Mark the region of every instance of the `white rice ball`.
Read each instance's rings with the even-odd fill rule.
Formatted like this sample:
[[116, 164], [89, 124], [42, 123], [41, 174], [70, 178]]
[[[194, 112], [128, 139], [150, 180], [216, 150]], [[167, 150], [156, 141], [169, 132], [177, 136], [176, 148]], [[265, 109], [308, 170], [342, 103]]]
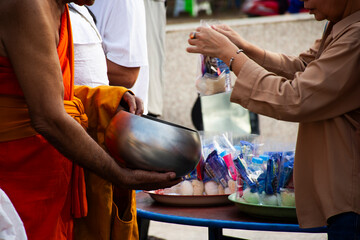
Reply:
[[220, 195], [224, 195], [225, 194], [225, 190], [221, 184], [218, 184], [218, 194]]
[[186, 180], [182, 182], [181, 181], [180, 192], [179, 190], [180, 195], [193, 195], [193, 187], [191, 181], [187, 180]]
[[281, 192], [281, 198], [282, 206], [293, 207], [295, 207], [295, 193], [290, 191], [285, 191]]
[[218, 184], [214, 181], [210, 181], [206, 182], [204, 186], [205, 188], [205, 194], [208, 195], [217, 195], [218, 193]]
[[276, 195], [275, 194], [271, 195], [269, 195], [265, 194], [263, 198], [263, 203], [264, 205], [277, 206], [278, 204], [278, 200]]
[[191, 181], [193, 188], [193, 195], [203, 195], [204, 193], [204, 184], [203, 182], [196, 179], [195, 179]]
[[228, 181], [228, 183], [229, 193], [227, 194], [231, 194], [236, 192], [236, 181], [235, 181], [231, 179]]
[[258, 204], [260, 203], [260, 198], [258, 193], [256, 192], [252, 193], [250, 190], [250, 188], [246, 188], [243, 193], [243, 198], [247, 203]]
[[224, 189], [224, 194], [232, 194], [230, 188], [228, 187]]
[[174, 195], [175, 194], [180, 194], [180, 192], [181, 182], [169, 188], [165, 188], [164, 190], [164, 194]]

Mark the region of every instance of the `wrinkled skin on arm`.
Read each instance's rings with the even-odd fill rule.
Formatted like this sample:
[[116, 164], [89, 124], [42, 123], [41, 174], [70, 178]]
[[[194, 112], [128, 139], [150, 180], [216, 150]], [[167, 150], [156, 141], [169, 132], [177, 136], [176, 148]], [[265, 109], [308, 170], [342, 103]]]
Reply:
[[[57, 53], [57, 46], [59, 38], [60, 17], [64, 8], [64, 3], [53, 0], [9, 0], [0, 2], [0, 56], [9, 57], [29, 108], [32, 125], [36, 131], [42, 135], [57, 149], [66, 157], [83, 167], [87, 168], [102, 177], [123, 188], [136, 189], [154, 189], [167, 187], [178, 183], [180, 179], [175, 179], [175, 173], [159, 173], [122, 168], [88, 135], [84, 129], [65, 112], [63, 104], [64, 91], [62, 74]], [[90, 2], [83, 0], [79, 4]]]

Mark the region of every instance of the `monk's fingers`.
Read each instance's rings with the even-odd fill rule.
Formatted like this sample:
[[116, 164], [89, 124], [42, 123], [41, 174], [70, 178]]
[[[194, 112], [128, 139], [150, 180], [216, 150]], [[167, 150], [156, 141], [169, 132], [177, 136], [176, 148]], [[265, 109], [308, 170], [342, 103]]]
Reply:
[[135, 96], [131, 94], [128, 92], [126, 92], [123, 97], [128, 106], [129, 110], [129, 112], [135, 114], [136, 109], [136, 105]]
[[136, 190], [154, 190], [168, 188], [173, 186], [179, 183], [183, 179], [179, 178], [178, 179], [170, 181], [163, 182], [151, 183], [147, 183], [140, 185], [142, 186], [135, 187]]
[[125, 174], [123, 175], [124, 179], [123, 186], [126, 186], [127, 188], [139, 190], [153, 190], [172, 186], [180, 182], [182, 178], [176, 178], [176, 174], [173, 172], [162, 173], [150, 171], [138, 170], [123, 169]]
[[142, 115], [144, 111], [144, 105], [142, 99], [141, 99], [137, 97], [135, 97], [136, 103], [136, 110], [135, 114], [138, 115]]
[[136, 112], [137, 106], [136, 108], [136, 103], [134, 98], [131, 98], [128, 103], [129, 107], [129, 112], [133, 114], [137, 113]]

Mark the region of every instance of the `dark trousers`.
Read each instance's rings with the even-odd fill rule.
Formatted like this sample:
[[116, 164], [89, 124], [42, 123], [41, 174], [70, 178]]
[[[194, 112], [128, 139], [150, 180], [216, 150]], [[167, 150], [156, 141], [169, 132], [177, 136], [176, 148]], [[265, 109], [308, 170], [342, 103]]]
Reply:
[[353, 212], [346, 212], [348, 213], [344, 213], [337, 215], [336, 215], [328, 219], [328, 240], [360, 240], [360, 214], [357, 214]]

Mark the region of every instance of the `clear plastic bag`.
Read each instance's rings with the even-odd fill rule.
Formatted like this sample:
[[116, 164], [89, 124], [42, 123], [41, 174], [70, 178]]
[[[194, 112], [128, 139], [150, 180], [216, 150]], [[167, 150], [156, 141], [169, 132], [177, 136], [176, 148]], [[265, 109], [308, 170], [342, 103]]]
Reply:
[[[237, 159], [234, 160], [238, 175], [237, 176], [237, 185], [238, 183], [236, 198], [240, 201], [255, 204], [273, 206], [278, 206], [295, 207], [295, 198], [293, 181], [292, 177], [295, 151], [292, 143], [284, 143], [271, 139], [263, 139], [260, 137], [247, 141], [241, 140], [238, 145], [235, 143], [234, 147], [240, 149], [240, 153]], [[260, 174], [256, 174], [259, 170]]]
[[[230, 92], [232, 87], [231, 84], [231, 77], [229, 68], [221, 59], [200, 54], [199, 57], [198, 69], [198, 73], [196, 79], [196, 88], [198, 92], [201, 96], [206, 96], [224, 92]], [[201, 20], [200, 25], [204, 27], [209, 27], [215, 24], [219, 24], [220, 22], [216, 20]]]

